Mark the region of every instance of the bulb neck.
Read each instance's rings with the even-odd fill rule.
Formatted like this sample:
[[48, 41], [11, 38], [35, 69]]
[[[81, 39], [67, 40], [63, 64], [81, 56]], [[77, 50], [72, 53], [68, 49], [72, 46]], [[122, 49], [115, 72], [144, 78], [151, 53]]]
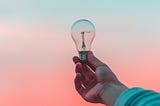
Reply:
[[79, 51], [79, 57], [82, 62], [86, 62], [87, 60], [87, 52], [89, 51]]

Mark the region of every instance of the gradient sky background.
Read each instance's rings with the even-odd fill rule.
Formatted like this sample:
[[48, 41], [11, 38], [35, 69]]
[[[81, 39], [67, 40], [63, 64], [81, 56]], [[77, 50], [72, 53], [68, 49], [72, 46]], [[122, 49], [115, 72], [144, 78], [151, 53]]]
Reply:
[[148, 89], [152, 89], [160, 92], [160, 85], [159, 83], [160, 79], [159, 74], [160, 76], [160, 1], [158, 0], [114, 0], [39, 0], [0, 0], [0, 106], [103, 106], [98, 104], [91, 104], [84, 101], [75, 90], [73, 82], [75, 76], [74, 71], [74, 65], [72, 61], [72, 57], [78, 54], [70, 35], [70, 28], [73, 22], [79, 19], [83, 18], [91, 20], [95, 24], [96, 30], [96, 37], [92, 46], [92, 50], [98, 58], [109, 65], [123, 83], [130, 87], [139, 86]]

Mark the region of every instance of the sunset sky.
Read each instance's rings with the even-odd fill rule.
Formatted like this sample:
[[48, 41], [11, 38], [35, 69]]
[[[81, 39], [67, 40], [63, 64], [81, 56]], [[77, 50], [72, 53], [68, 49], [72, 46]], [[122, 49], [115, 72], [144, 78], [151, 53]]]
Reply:
[[160, 4], [160, 0], [118, 0], [120, 1], [112, 0], [0, 0], [0, 106], [103, 106], [99, 104], [93, 104], [85, 102], [78, 94], [74, 88], [74, 84], [73, 82], [75, 75], [74, 70], [75, 66], [72, 61], [72, 57], [77, 54], [75, 45], [71, 38], [70, 29], [73, 23], [80, 18], [87, 19], [93, 22], [96, 28], [96, 35], [91, 49], [98, 58], [110, 66], [110, 67], [120, 80], [129, 87], [142, 87], [146, 89], [153, 89], [160, 93], [160, 85], [158, 81], [160, 81]]

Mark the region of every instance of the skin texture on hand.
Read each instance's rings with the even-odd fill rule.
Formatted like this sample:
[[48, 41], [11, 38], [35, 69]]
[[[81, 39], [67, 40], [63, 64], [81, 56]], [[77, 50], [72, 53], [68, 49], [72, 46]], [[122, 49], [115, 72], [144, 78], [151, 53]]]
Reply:
[[87, 55], [87, 60], [86, 62], [82, 64], [79, 58], [76, 56], [73, 57], [73, 60], [76, 65], [75, 72], [76, 72], [75, 83], [75, 87], [78, 92], [82, 97], [84, 99], [89, 102], [94, 103], [101, 103], [109, 106], [113, 106], [114, 104], [114, 103], [118, 97], [127, 87], [122, 84], [117, 78], [116, 76], [111, 70], [108, 66], [95, 57], [91, 51], [89, 51]]

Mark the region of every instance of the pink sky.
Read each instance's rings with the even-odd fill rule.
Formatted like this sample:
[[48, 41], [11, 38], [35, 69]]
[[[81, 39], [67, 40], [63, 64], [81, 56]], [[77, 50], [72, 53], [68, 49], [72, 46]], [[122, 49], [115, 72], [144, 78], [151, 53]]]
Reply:
[[[94, 105], [83, 101], [74, 88], [73, 82], [74, 78], [74, 65], [72, 62], [72, 56], [77, 54], [76, 49], [68, 31], [68, 33], [60, 30], [53, 30], [48, 24], [37, 26], [29, 26], [26, 24], [21, 24], [17, 22], [3, 21], [3, 25], [0, 25], [1, 30], [0, 34], [1, 40], [1, 45], [0, 49], [1, 59], [0, 63], [2, 64], [0, 74], [1, 79], [0, 84], [1, 84], [0, 95], [0, 105], [3, 106], [53, 106], [57, 105], [62, 106], [71, 106], [79, 104], [79, 106], [90, 106]], [[104, 36], [107, 40], [103, 40], [104, 38], [100, 36], [99, 31], [93, 45], [93, 50], [96, 55], [102, 60], [107, 63], [124, 83], [130, 87], [137, 86], [155, 90], [160, 91], [160, 86], [156, 83], [159, 79], [159, 72], [160, 68], [159, 66], [160, 60], [159, 51], [160, 53], [159, 45], [157, 45], [158, 42], [152, 42], [157, 39], [148, 39], [142, 42], [141, 43], [141, 39], [133, 37], [130, 41], [121, 41], [119, 37], [117, 40], [114, 36], [110, 37]], [[137, 40], [136, 43], [131, 40]], [[106, 45], [105, 47], [101, 45]]]

